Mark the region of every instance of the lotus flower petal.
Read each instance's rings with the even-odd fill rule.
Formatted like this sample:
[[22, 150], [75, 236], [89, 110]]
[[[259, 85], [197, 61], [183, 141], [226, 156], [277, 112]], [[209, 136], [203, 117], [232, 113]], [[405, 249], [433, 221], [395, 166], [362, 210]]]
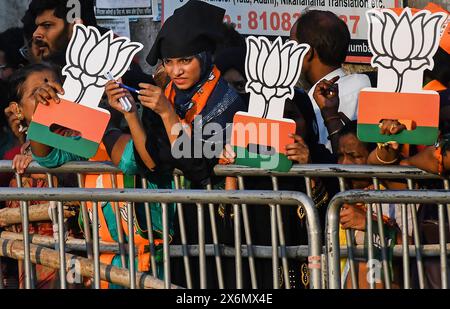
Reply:
[[382, 33], [383, 38], [382, 41], [383, 49], [386, 53], [388, 55], [392, 57], [394, 57], [394, 55], [392, 49], [392, 44], [393, 34], [396, 27], [397, 23], [395, 19], [391, 14], [394, 14], [386, 11], [384, 14], [385, 20], [385, 24]]
[[276, 90], [275, 88], [263, 87], [262, 88], [262, 93], [264, 97], [267, 101], [271, 101], [269, 100], [276, 94]]
[[412, 54], [413, 48], [413, 35], [410, 23], [409, 15], [406, 13], [410, 11], [404, 11], [400, 19], [391, 39], [392, 41], [392, 50], [393, 54], [396, 58], [400, 60], [404, 60], [408, 58]]
[[74, 66], [78, 66], [81, 64], [77, 61], [79, 60], [78, 55], [78, 53], [86, 42], [88, 36], [85, 30], [86, 29], [79, 25], [75, 25], [74, 27], [75, 31], [74, 36], [71, 40], [70, 42], [67, 50], [70, 52], [68, 62]]
[[[287, 87], [289, 87], [294, 81], [298, 72], [298, 66], [289, 66], [289, 71], [285, 80], [282, 86]], [[297, 46], [292, 52], [290, 56], [290, 62], [295, 63], [299, 63], [301, 57], [306, 48], [303, 46]]]
[[86, 63], [87, 56], [96, 45], [98, 44], [99, 40], [97, 32], [99, 30], [94, 30], [90, 29], [89, 36], [86, 42], [83, 46], [81, 51], [79, 55], [78, 63], [82, 66]]
[[122, 76], [127, 70], [130, 65], [132, 60], [136, 53], [137, 53], [141, 50], [141, 46], [139, 44], [133, 43], [129, 43], [126, 47], [122, 47], [120, 51], [119, 50], [119, 55], [116, 62], [111, 70], [112, 75], [116, 77], [118, 76]]
[[249, 82], [247, 86], [247, 88], [251, 89], [252, 90], [256, 93], [258, 94], [262, 94], [262, 84], [258, 82]]
[[420, 12], [415, 14], [411, 27], [412, 27], [413, 39], [413, 51], [411, 54], [411, 58], [414, 58], [419, 55], [423, 47], [424, 39], [423, 23], [424, 23], [425, 12]]
[[387, 53], [384, 50], [382, 40], [382, 34], [384, 22], [381, 16], [380, 16], [374, 12], [370, 12], [367, 14], [369, 21], [369, 40], [370, 46], [374, 54], [383, 54]]
[[[108, 72], [109, 71], [111, 71], [114, 66], [115, 62], [116, 63], [120, 53], [120, 50], [124, 44], [129, 43], [128, 39], [122, 38], [121, 39], [117, 39], [110, 45], [110, 49], [107, 61], [105, 66], [103, 70], [100, 75], [102, 76]], [[114, 79], [115, 78], [117, 77], [113, 75]]]
[[418, 70], [422, 68], [422, 67], [429, 68], [431, 65], [431, 63], [429, 59], [427, 58], [424, 58], [420, 59], [415, 59], [411, 60], [411, 70]]
[[287, 46], [286, 44], [283, 49], [281, 51], [281, 56], [280, 54], [281, 62], [280, 73], [279, 80], [277, 84], [280, 85], [284, 85], [286, 79], [288, 75], [289, 69], [289, 58], [292, 49], [295, 49], [295, 46], [293, 42], [289, 42]]
[[260, 41], [262, 42], [259, 57], [258, 56], [257, 70], [258, 80], [263, 83], [265, 83], [264, 76], [265, 64], [270, 51], [269, 43], [265, 40], [264, 39]]
[[249, 37], [247, 43], [248, 41], [248, 49], [246, 57], [247, 69], [246, 67], [247, 74], [247, 78], [248, 78], [255, 81], [258, 80], [257, 68], [257, 64], [260, 52], [260, 49], [258, 45], [258, 41], [253, 37]]
[[280, 42], [281, 38], [278, 38], [274, 45], [273, 43], [272, 49], [269, 55], [266, 60], [264, 67], [264, 81], [267, 87], [275, 87], [279, 79], [281, 62], [280, 55]]
[[95, 85], [97, 81], [98, 78], [95, 76], [91, 76], [84, 73], [82, 73], [80, 77], [80, 78], [83, 83], [83, 87], [86, 88], [92, 85]]
[[79, 67], [71, 66], [63, 69], [63, 73], [67, 73], [74, 79], [79, 79], [82, 73], [82, 71]]
[[289, 93], [293, 92], [293, 89], [287, 88], [277, 88], [276, 95], [276, 97], [281, 98], [285, 96], [287, 94], [291, 94]]
[[102, 71], [105, 66], [108, 59], [110, 48], [109, 50], [110, 41], [110, 37], [111, 36], [107, 35], [94, 47], [86, 57], [86, 61], [84, 65], [85, 72], [91, 75], [99, 75]]
[[98, 87], [104, 87], [108, 81], [109, 80], [105, 78], [100, 75], [99, 75], [95, 85]]
[[384, 68], [391, 69], [392, 67], [392, 58], [388, 56], [381, 55], [373, 58], [372, 62], [373, 64], [377, 64], [383, 67]]
[[393, 60], [392, 62], [392, 66], [395, 68], [396, 72], [400, 74], [400, 75], [404, 73], [407, 69], [411, 67], [411, 60]]
[[424, 37], [424, 42], [423, 47], [418, 57], [419, 58], [424, 58], [429, 56], [435, 43], [439, 38], [438, 29], [439, 21], [441, 20], [442, 16], [443, 15], [433, 15], [426, 21], [424, 27], [423, 31], [426, 35]]

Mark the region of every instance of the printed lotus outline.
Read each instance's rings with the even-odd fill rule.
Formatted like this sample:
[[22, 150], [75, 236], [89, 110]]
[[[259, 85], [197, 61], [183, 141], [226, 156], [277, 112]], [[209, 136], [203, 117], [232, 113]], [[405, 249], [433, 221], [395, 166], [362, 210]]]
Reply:
[[94, 86], [99, 88], [104, 87], [108, 81], [104, 76], [109, 70], [115, 78], [121, 77], [126, 71], [130, 65], [133, 58], [143, 47], [143, 44], [132, 42], [127, 38], [123, 37], [113, 38], [113, 31], [109, 31], [103, 35], [94, 27], [78, 24], [74, 26], [74, 33], [69, 44], [66, 56], [66, 65], [62, 71], [63, 75], [71, 77], [81, 83], [81, 90], [75, 102], [80, 103], [88, 88]]
[[420, 11], [412, 15], [410, 8], [405, 8], [399, 17], [393, 10], [379, 10], [375, 9], [369, 10], [366, 14], [369, 25], [369, 45], [374, 56], [371, 65], [394, 70], [397, 75], [397, 84], [395, 92], [400, 92], [403, 85], [403, 77], [406, 71], [410, 70], [433, 69], [434, 63], [432, 58], [438, 47], [437, 41], [439, 40], [439, 30], [446, 17], [444, 13], [436, 13], [432, 14], [428, 11], [424, 10]]
[[251, 36], [247, 38], [246, 71], [247, 78], [246, 91], [255, 93], [263, 96], [265, 100], [265, 107], [262, 118], [266, 118], [269, 109], [270, 101], [274, 98], [280, 99], [293, 98], [294, 94], [294, 86], [300, 76], [303, 57], [309, 49], [309, 45], [305, 44], [298, 44], [294, 41], [289, 41], [283, 44], [280, 36], [272, 43], [265, 37], [255, 37]]

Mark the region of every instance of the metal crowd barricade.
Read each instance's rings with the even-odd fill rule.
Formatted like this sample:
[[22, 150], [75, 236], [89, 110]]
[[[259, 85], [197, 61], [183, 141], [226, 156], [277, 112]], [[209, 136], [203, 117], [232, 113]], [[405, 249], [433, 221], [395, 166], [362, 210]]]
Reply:
[[[213, 204], [222, 203], [231, 203], [236, 208], [257, 203], [265, 205], [303, 205], [307, 208], [310, 246], [301, 248], [281, 248], [272, 250], [272, 256], [267, 254], [267, 247], [250, 245], [242, 245], [238, 236], [234, 248], [226, 247], [218, 243], [216, 236], [213, 245], [202, 243], [198, 245], [188, 245], [182, 238], [182, 246], [170, 245], [164, 240], [164, 251], [165, 287], [170, 287], [170, 275], [169, 260], [170, 256], [182, 256], [185, 263], [189, 267], [189, 256], [216, 256], [218, 274], [220, 278], [219, 266], [220, 256], [235, 256], [237, 268], [237, 287], [242, 287], [241, 257], [248, 257], [271, 257], [276, 260], [280, 257], [297, 257], [300, 251], [304, 257], [310, 256], [314, 257], [311, 263], [311, 288], [320, 288], [320, 270], [316, 265], [320, 265], [321, 243], [321, 232], [316, 211], [311, 202], [306, 196], [300, 193], [286, 192], [266, 192], [248, 191], [244, 192], [214, 191], [209, 187], [210, 191], [184, 191], [136, 190], [127, 189], [113, 190], [100, 189], [89, 191], [90, 189], [59, 188], [39, 189], [1, 188], [0, 200], [21, 200], [23, 205], [28, 201], [35, 199], [53, 201], [57, 203], [58, 218], [56, 218], [59, 234], [56, 238], [57, 246], [52, 246], [52, 240], [38, 235], [29, 235], [28, 231], [27, 216], [22, 216], [22, 222], [24, 227], [22, 236], [24, 252], [26, 287], [29, 288], [33, 286], [32, 277], [31, 261], [36, 262], [36, 256], [29, 256], [35, 251], [34, 243], [38, 242], [59, 250], [58, 266], [61, 280], [66, 276], [66, 264], [70, 263], [68, 251], [74, 248], [83, 248], [83, 242], [78, 240], [64, 238], [64, 229], [62, 205], [62, 201], [81, 201], [82, 215], [87, 215], [85, 201], [97, 202], [102, 200], [114, 202], [120, 201], [143, 202], [148, 208], [148, 202], [161, 202], [163, 212], [167, 212], [167, 204], [175, 202], [180, 207], [184, 203], [196, 203], [198, 208], [204, 204], [208, 204], [212, 208]], [[98, 230], [94, 229], [90, 234], [85, 224], [85, 235], [90, 236], [91, 240], [87, 237], [84, 247], [87, 251], [88, 258], [93, 258], [94, 263], [87, 268], [92, 270], [95, 287], [99, 287], [100, 278], [105, 279], [104, 265], [99, 262], [99, 254], [104, 250], [112, 250], [122, 254], [134, 251], [134, 245], [131, 237], [127, 249], [122, 242], [113, 245], [99, 242]], [[83, 188], [82, 179], [82, 173], [119, 173], [118, 169], [108, 164], [87, 162], [74, 162], [55, 169], [47, 170], [32, 163], [26, 173], [48, 173], [49, 177], [54, 174], [65, 173], [77, 173], [79, 186]], [[126, 286], [133, 288], [136, 282], [138, 287], [148, 286], [148, 275], [137, 273], [139, 280], [133, 280], [135, 272], [130, 266], [128, 272], [131, 279]], [[3, 232], [0, 237], [10, 245], [12, 240], [20, 240], [18, 235], [13, 235]], [[0, 161], [0, 172], [10, 172], [10, 162]], [[93, 207], [93, 226], [98, 226], [97, 207]], [[276, 218], [276, 212], [272, 210], [272, 223], [280, 223], [280, 218]], [[189, 289], [190, 268], [186, 267], [187, 284]], [[77, 192], [90, 193], [89, 197], [78, 197]], [[146, 222], [151, 222], [150, 212], [146, 210]], [[235, 228], [240, 224], [239, 216], [235, 216]], [[205, 269], [200, 267], [200, 277], [205, 277]], [[129, 213], [134, 213], [130, 209], [135, 206], [129, 203]], [[274, 224], [271, 229], [275, 232], [278, 227]], [[164, 224], [168, 224], [165, 216], [163, 216]], [[167, 240], [168, 232], [162, 236]], [[206, 287], [206, 282], [202, 282], [202, 287]], [[123, 270], [114, 268], [114, 272]], [[175, 173], [175, 184], [178, 177]], [[177, 214], [182, 217], [182, 211]], [[179, 221], [184, 225], [184, 219]], [[162, 194], [160, 199], [157, 194]], [[141, 283], [146, 282], [147, 286]], [[65, 287], [64, 282], [61, 287]]]
[[[339, 214], [341, 207], [344, 203], [348, 203], [352, 204], [362, 202], [368, 205], [372, 203], [402, 203], [402, 217], [406, 223], [406, 208], [405, 203], [408, 203], [409, 208], [415, 213], [415, 204], [438, 204], [439, 216], [439, 245], [429, 245], [421, 246], [418, 231], [417, 217], [413, 215], [414, 245], [409, 245], [407, 237], [407, 226], [405, 223], [402, 228], [402, 245], [395, 246], [394, 251], [394, 256], [402, 256], [403, 262], [404, 288], [410, 288], [409, 267], [409, 257], [415, 257], [417, 261], [419, 281], [420, 288], [424, 288], [423, 256], [439, 256], [440, 260], [441, 282], [441, 288], [448, 289], [448, 268], [447, 264], [449, 245], [446, 240], [444, 204], [450, 205], [450, 193], [447, 185], [445, 191], [431, 190], [401, 190], [393, 191], [389, 190], [379, 191], [352, 190], [340, 193], [335, 196], [330, 203], [327, 215], [326, 238], [326, 244], [328, 256], [328, 276], [329, 288], [333, 289], [337, 289], [341, 287], [341, 276], [340, 261], [341, 251], [339, 245]], [[374, 250], [373, 245], [369, 241], [368, 248], [368, 254], [369, 262], [374, 256]], [[372, 221], [372, 217], [371, 208], [367, 209], [367, 218], [368, 226]], [[382, 254], [383, 266], [385, 272], [387, 268], [383, 265], [387, 263], [386, 255]], [[372, 239], [372, 235], [373, 231], [369, 227], [366, 232], [369, 234], [368, 239]], [[370, 280], [370, 288], [374, 288], [374, 281]], [[385, 276], [383, 284], [389, 281], [389, 277]], [[379, 223], [381, 220], [378, 211], [377, 218]], [[382, 243], [382, 249], [386, 249], [386, 245]], [[361, 249], [359, 253], [361, 256]]]
[[[219, 286], [223, 287], [222, 257], [236, 257], [236, 272], [240, 274], [242, 267], [242, 257], [248, 258], [252, 288], [257, 288], [254, 261], [257, 257], [272, 258], [274, 270], [278, 268], [278, 258], [280, 258], [284, 269], [288, 258], [295, 258], [313, 256], [310, 260], [312, 267], [322, 266], [320, 286], [326, 287], [327, 272], [325, 251], [312, 254], [307, 246], [293, 247], [286, 247], [280, 213], [280, 203], [274, 202], [270, 205], [272, 225], [272, 247], [257, 246], [252, 242], [245, 200], [238, 203], [231, 201], [235, 214], [242, 214], [245, 244], [241, 244], [240, 236], [241, 232], [240, 220], [235, 220], [234, 230], [236, 238], [234, 248], [219, 245], [214, 220], [210, 222], [213, 235], [213, 244], [206, 244], [199, 232], [199, 245], [189, 244], [186, 234], [185, 219], [183, 213], [183, 200], [177, 200], [177, 215], [179, 219], [181, 244], [163, 248], [167, 257], [182, 257], [186, 276], [186, 287], [193, 287], [190, 257], [199, 256], [201, 287], [206, 287], [206, 274], [204, 268], [206, 256], [214, 256]], [[443, 188], [448, 189], [448, 180], [412, 167], [394, 166], [326, 165], [310, 164], [306, 165], [294, 165], [288, 173], [282, 173], [240, 166], [215, 166], [215, 173], [219, 176], [237, 176], [239, 190], [243, 193], [255, 194], [259, 191], [245, 191], [245, 177], [252, 176], [271, 177], [274, 193], [279, 190], [278, 177], [304, 177], [307, 195], [312, 199], [312, 178], [337, 178], [341, 191], [345, 191], [345, 180], [353, 178], [373, 178], [374, 188], [378, 188], [380, 179], [406, 179], [410, 190], [414, 188], [414, 181], [424, 179], [434, 179], [443, 182]], [[409, 257], [416, 257], [420, 285], [422, 289], [424, 278], [423, 265], [421, 257], [436, 252], [435, 247], [431, 246], [430, 252], [423, 250], [418, 233], [416, 207], [410, 207], [413, 226], [414, 250], [406, 246], [394, 248], [394, 255], [403, 257], [405, 288], [410, 287], [409, 276]], [[82, 175], [88, 173], [121, 173], [118, 169], [108, 163], [92, 162], [74, 162], [55, 169], [47, 170], [35, 164], [31, 164], [26, 173], [46, 173], [50, 174], [77, 173], [79, 188], [84, 187]], [[358, 288], [354, 260], [354, 255], [361, 255], [361, 249], [352, 245], [353, 231], [347, 230], [347, 248], [340, 248], [342, 254], [348, 256], [353, 287]], [[99, 244], [97, 235], [85, 227], [86, 243], [88, 258], [98, 257], [99, 249], [106, 248], [111, 249], [111, 245]], [[114, 248], [124, 262], [127, 253], [134, 250], [132, 239], [127, 247], [123, 239], [123, 231], [119, 227], [119, 242]], [[214, 199], [196, 203], [199, 219], [199, 231], [205, 226], [202, 218], [204, 214], [203, 204], [208, 204], [209, 213], [219, 201]], [[405, 242], [408, 238], [407, 213], [407, 206], [403, 205], [402, 210], [403, 225], [402, 237]], [[64, 249], [60, 245], [65, 243], [62, 237], [54, 236], [58, 243], [59, 258], [63, 265]], [[30, 240], [25, 228], [22, 238], [25, 242], [24, 255], [28, 258]], [[26, 262], [27, 287], [32, 287], [31, 264]], [[10, 172], [11, 161], [0, 161], [0, 172]], [[182, 189], [180, 172], [174, 174], [175, 191]], [[151, 226], [152, 220], [148, 200], [145, 204], [147, 226]], [[152, 240], [150, 246], [152, 271], [156, 269], [154, 256], [155, 248]], [[81, 201], [81, 212], [84, 218], [88, 217], [85, 201]], [[445, 209], [443, 203], [439, 207], [439, 218], [445, 217]], [[318, 286], [317, 272], [312, 268], [314, 287]], [[98, 259], [93, 259], [97, 262], [95, 275], [97, 284], [99, 282]], [[63, 225], [57, 216], [53, 216], [61, 232]], [[308, 220], [317, 221], [315, 217], [310, 211], [307, 215]], [[242, 287], [242, 277], [237, 275], [237, 287]], [[289, 288], [289, 280], [287, 272], [283, 272], [285, 281]], [[309, 244], [316, 248], [316, 244], [310, 236]], [[446, 202], [448, 214], [450, 218], [450, 202]], [[26, 226], [27, 216], [22, 216], [22, 223]], [[376, 212], [380, 212], [379, 204], [374, 204]], [[383, 269], [387, 270], [388, 266], [383, 258]], [[75, 246], [71, 240], [64, 245]], [[372, 223], [369, 219], [368, 228], [370, 233]], [[151, 241], [153, 236], [149, 230], [148, 237]], [[385, 255], [386, 244], [381, 244]], [[21, 204], [22, 209], [26, 208], [24, 200]], [[60, 278], [62, 278], [65, 270], [61, 269]], [[147, 182], [142, 178], [143, 189]], [[39, 239], [34, 234], [32, 240]], [[118, 223], [121, 217], [115, 216]], [[166, 273], [170, 272], [166, 264]], [[213, 190], [210, 185], [207, 190]], [[166, 254], [169, 249], [170, 256]], [[166, 287], [170, 282], [165, 282]], [[182, 195], [187, 194], [183, 190]], [[164, 209], [167, 205], [162, 204]]]
[[[216, 175], [225, 176], [234, 176], [240, 178], [250, 176], [271, 177], [274, 181], [273, 189], [277, 191], [277, 177], [296, 177], [300, 176], [304, 177], [307, 194], [313, 201], [311, 181], [312, 178], [337, 178], [341, 192], [346, 191], [345, 181], [349, 179], [360, 178], [371, 178], [375, 189], [379, 189], [381, 179], [405, 179], [409, 190], [414, 189], [414, 181], [423, 180], [434, 180], [437, 182], [442, 182], [442, 189], [449, 190], [449, 184], [448, 180], [437, 175], [428, 173], [417, 168], [406, 166], [382, 166], [368, 165], [308, 164], [306, 165], [294, 165], [289, 172], [284, 173], [239, 166], [226, 165], [216, 166], [215, 171]], [[417, 211], [415, 207], [409, 207], [411, 212], [410, 216], [413, 222], [413, 229], [412, 229], [415, 246], [414, 256], [417, 256], [416, 261], [418, 270], [419, 284], [420, 288], [424, 288], [424, 275], [422, 256], [426, 252], [422, 252], [417, 221]], [[340, 249], [345, 252], [348, 257], [352, 288], [358, 288], [358, 281], [356, 271], [353, 243], [354, 237], [354, 231], [350, 230], [346, 230], [346, 240], [347, 248]], [[410, 277], [408, 249], [404, 245], [402, 254], [404, 269], [403, 276], [405, 289], [411, 287]], [[388, 279], [389, 271], [386, 255], [387, 250], [383, 235], [381, 235], [382, 258], [382, 266], [384, 271], [386, 287], [390, 289], [390, 283]], [[402, 217], [402, 236], [403, 242], [408, 241], [408, 222], [407, 205], [403, 204], [401, 209]], [[443, 221], [445, 216], [445, 209], [443, 204], [439, 204], [439, 216]], [[382, 217], [380, 203], [374, 205], [378, 218]], [[326, 281], [327, 278], [326, 274], [327, 268], [322, 268], [323, 279], [322, 286], [327, 286]], [[372, 205], [368, 204], [367, 217], [371, 216], [372, 210]], [[372, 228], [372, 220], [367, 220], [368, 224], [368, 232], [371, 233]], [[446, 204], [446, 208], [448, 217], [450, 222], [450, 204]], [[377, 223], [379, 230], [383, 234], [382, 223], [381, 219]], [[322, 258], [322, 266], [324, 267], [326, 263], [325, 258]], [[372, 247], [371, 240], [369, 237], [369, 247]], [[371, 281], [371, 288], [375, 287]], [[368, 254], [373, 254], [370, 250]], [[394, 255], [398, 252], [394, 250]]]

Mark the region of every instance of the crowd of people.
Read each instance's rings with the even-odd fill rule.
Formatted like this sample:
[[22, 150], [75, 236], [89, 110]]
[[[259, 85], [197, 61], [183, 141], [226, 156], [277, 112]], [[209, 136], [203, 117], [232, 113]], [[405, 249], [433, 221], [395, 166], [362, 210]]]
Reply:
[[[218, 124], [224, 131], [232, 122], [236, 112], [248, 110], [249, 96], [245, 91], [246, 78], [245, 69], [246, 46], [244, 38], [231, 25], [223, 24], [224, 10], [201, 1], [191, 0], [164, 22], [146, 59], [151, 66], [158, 65], [154, 75], [145, 74], [135, 60], [120, 81], [139, 90], [139, 94], [129, 92], [113, 80], [108, 83], [100, 106], [110, 111], [112, 116], [97, 155], [90, 161], [110, 161], [123, 171], [115, 180], [120, 187], [142, 188], [134, 175], [145, 176], [149, 189], [174, 188], [172, 173], [175, 168], [184, 173], [184, 188], [200, 189], [210, 185], [215, 189], [236, 189], [236, 179], [215, 176], [212, 169], [218, 164], [234, 164], [236, 157], [225, 134], [214, 139], [215, 132], [194, 132], [196, 127], [202, 128], [210, 123]], [[399, 145], [394, 142], [375, 144], [359, 141], [357, 134], [358, 95], [362, 88], [375, 87], [371, 73], [349, 74], [343, 68], [351, 36], [346, 24], [331, 11], [309, 10], [302, 13], [290, 31], [290, 40], [311, 45], [302, 63], [302, 88], [296, 87], [294, 96], [285, 106], [284, 117], [296, 121], [296, 132], [289, 136], [291, 143], [286, 146], [285, 153], [294, 164], [412, 165], [431, 173], [443, 175], [450, 169], [449, 143], [450, 125], [450, 46], [441, 45], [435, 57], [435, 69], [425, 72], [426, 88], [438, 91], [440, 96], [440, 135], [434, 146]], [[37, 104], [47, 104], [64, 93], [61, 70], [65, 63], [65, 53], [72, 35], [74, 22], [96, 27], [104, 34], [106, 30], [96, 24], [92, 1], [82, 1], [81, 18], [67, 22], [67, 0], [32, 0], [23, 19], [23, 28], [8, 29], [0, 34], [0, 103], [3, 111], [0, 116], [0, 159], [12, 161], [12, 168], [26, 179], [26, 187], [44, 187], [49, 185], [46, 175], [27, 174], [27, 166], [33, 161], [47, 168], [58, 167], [70, 161], [86, 161], [86, 158], [27, 139], [27, 131]], [[139, 271], [150, 271], [147, 229], [153, 230], [157, 250], [154, 254], [161, 257], [162, 225], [160, 204], [151, 202], [152, 226], [147, 226], [144, 206], [137, 204], [135, 208], [134, 238], [139, 250], [135, 261]], [[286, 245], [308, 244], [304, 209], [283, 209], [282, 218], [285, 223]], [[361, 232], [355, 239], [356, 244], [365, 244], [366, 212], [364, 205], [345, 204], [340, 214], [342, 231], [349, 229]], [[324, 227], [327, 203], [340, 190], [335, 180], [312, 178], [312, 194]], [[269, 210], [252, 207], [250, 213], [253, 244], [271, 245]], [[118, 241], [120, 231], [115, 218], [116, 207], [110, 203], [99, 204], [100, 238], [104, 241]], [[233, 213], [231, 205], [220, 205], [213, 216], [217, 220], [221, 243], [233, 245]], [[383, 205], [383, 221], [391, 244], [401, 244], [399, 214], [394, 205]], [[288, 272], [292, 287], [305, 288], [309, 286], [307, 260], [290, 260]], [[431, 233], [438, 235], [437, 212], [423, 205], [418, 209], [423, 240]], [[185, 207], [184, 212], [188, 243], [198, 243], [197, 214], [193, 207]], [[258, 287], [272, 288], [271, 260], [257, 260]], [[383, 119], [379, 125], [381, 134], [392, 135], [398, 134], [407, 128], [398, 119]], [[57, 286], [58, 275], [42, 267], [36, 274], [37, 287]], [[169, 203], [171, 244], [179, 244], [181, 239], [175, 205]], [[279, 190], [307, 191], [302, 177], [280, 178]], [[194, 155], [196, 145], [212, 141], [222, 154], [213, 158]], [[111, 175], [86, 175], [85, 187], [100, 187], [111, 187]], [[182, 260], [172, 259], [172, 283], [186, 286]], [[255, 177], [246, 182], [246, 190], [272, 189], [271, 178]], [[17, 284], [23, 284], [23, 270], [11, 261], [3, 265], [6, 278], [21, 278]], [[427, 277], [427, 287], [440, 287], [440, 274], [431, 260]], [[234, 260], [225, 260], [226, 288], [235, 288]], [[351, 179], [346, 183], [347, 189], [374, 189], [370, 179]], [[71, 233], [82, 238], [83, 227], [90, 224], [81, 215], [70, 228]], [[120, 255], [102, 253], [101, 262], [126, 267]], [[29, 232], [44, 235], [53, 235], [50, 223], [37, 223]], [[208, 259], [208, 288], [218, 287], [213, 261]], [[73, 175], [60, 175], [55, 180], [58, 186], [77, 186]], [[383, 181], [381, 187], [389, 189], [403, 189], [408, 187], [404, 180]], [[181, 142], [193, 145], [187, 155], [178, 157], [173, 150]], [[11, 174], [0, 174], [0, 186], [18, 186]], [[358, 264], [360, 287], [367, 287], [365, 262]], [[61, 127], [54, 131], [69, 138], [79, 138], [77, 132]], [[131, 111], [123, 111], [119, 100], [126, 96], [132, 105]], [[206, 243], [212, 243], [211, 228], [207, 223], [205, 233]], [[418, 188], [436, 188], [436, 182], [417, 183]], [[244, 286], [250, 287], [249, 270], [244, 267]], [[156, 271], [159, 278], [165, 277], [160, 262]], [[192, 262], [192, 274], [198, 273], [198, 263]], [[18, 203], [9, 202], [1, 207], [18, 207]], [[201, 280], [194, 274], [193, 283], [197, 288]], [[395, 266], [393, 279], [401, 287]], [[123, 231], [128, 232], [128, 222], [122, 220]], [[111, 284], [103, 283], [104, 288], [116, 288]], [[280, 287], [285, 285], [280, 274]], [[204, 222], [211, 222], [207, 213]], [[126, 209], [124, 202], [118, 208]], [[94, 205], [87, 203], [90, 211]]]

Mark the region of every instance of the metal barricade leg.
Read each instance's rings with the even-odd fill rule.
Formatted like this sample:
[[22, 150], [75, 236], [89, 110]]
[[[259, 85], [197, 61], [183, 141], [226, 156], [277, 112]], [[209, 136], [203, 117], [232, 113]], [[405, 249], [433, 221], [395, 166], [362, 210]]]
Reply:
[[58, 235], [59, 247], [60, 269], [60, 285], [61, 289], [66, 289], [67, 286], [66, 281], [66, 271], [65, 248], [65, 236], [64, 211], [62, 202], [57, 202], [58, 212]]
[[[86, 204], [86, 202], [82, 201], [81, 203], [81, 207], [83, 223], [83, 231], [85, 239], [88, 259], [92, 259], [93, 257], [92, 238], [90, 226], [90, 221], [88, 212]], [[84, 187], [83, 175], [81, 173], [77, 173], [77, 177], [79, 189]]]
[[205, 237], [204, 214], [204, 209], [203, 205], [198, 203], [197, 206], [198, 231], [199, 251], [199, 256], [200, 278], [200, 288], [202, 289], [206, 289], [207, 285], [206, 268], [206, 262], [205, 241]]
[[240, 214], [240, 209], [238, 204], [233, 204], [234, 222], [235, 245], [235, 254], [236, 276], [236, 288], [238, 289], [242, 289], [243, 287], [242, 268], [242, 264], [241, 241], [241, 237]]
[[135, 261], [136, 253], [135, 255], [134, 236], [134, 221], [135, 223], [134, 214], [134, 203], [128, 201], [127, 205], [128, 227], [128, 257], [129, 267], [130, 289], [136, 289], [136, 272]]
[[[375, 275], [376, 272], [371, 269], [376, 266], [373, 263], [375, 262], [374, 257], [373, 236], [373, 231], [372, 210], [372, 205], [370, 204], [366, 204], [367, 210], [366, 222], [367, 226], [368, 240], [368, 261], [367, 265], [369, 266], [369, 271], [370, 273]], [[366, 278], [370, 281], [369, 282], [370, 289], [375, 289], [376, 287], [376, 278]]]
[[98, 228], [99, 230], [98, 208], [98, 204], [97, 202], [93, 202], [93, 222], [92, 227], [93, 243], [94, 265], [94, 288], [96, 289], [100, 289], [100, 262], [99, 241], [99, 233]]
[[[25, 289], [33, 289], [32, 274], [30, 255], [30, 243], [29, 226], [29, 222], [28, 203], [20, 200], [20, 204], [22, 219], [23, 236], [24, 242], [24, 260], [25, 282]], [[20, 174], [16, 173], [15, 175], [18, 189], [22, 187], [22, 179]]]
[[445, 214], [444, 205], [439, 203], [438, 207], [439, 229], [439, 237], [440, 253], [441, 275], [441, 284], [443, 289], [447, 289], [448, 288], [447, 275], [448, 268], [447, 267], [447, 253], [446, 242], [445, 219]]
[[169, 239], [169, 230], [168, 209], [168, 205], [165, 203], [161, 203], [162, 209], [163, 231], [163, 251], [164, 259], [164, 274], [165, 288], [170, 289], [171, 287], [171, 277], [170, 262]]
[[[289, 267], [288, 260], [286, 254], [286, 244], [284, 234], [284, 229], [281, 212], [281, 207], [278, 203], [276, 206], [277, 220], [278, 233], [279, 237], [280, 247], [280, 255], [282, 260], [284, 279], [287, 290], [291, 288], [290, 284], [289, 273]], [[273, 189], [274, 191], [278, 191], [278, 182], [277, 177], [273, 176], [271, 177], [272, 181]]]
[[[155, 255], [155, 249], [153, 231], [153, 227], [151, 213], [150, 206], [148, 202], [144, 203], [146, 219], [147, 230], [147, 234], [149, 242], [150, 259], [151, 267], [151, 272], [154, 277], [157, 277], [157, 269]], [[148, 188], [148, 186], [146, 178], [142, 177], [141, 180], [143, 190]]]
[[[357, 289], [358, 287], [358, 279], [356, 275], [356, 269], [354, 257], [353, 252], [353, 242], [354, 236], [353, 238], [354, 232], [350, 229], [345, 230], [346, 236], [345, 234], [346, 238], [347, 252], [348, 252], [347, 257], [349, 264], [350, 271], [352, 284], [352, 289]], [[338, 179], [339, 181], [340, 191], [343, 192], [345, 191], [345, 182], [344, 178], [340, 177]], [[342, 279], [343, 283], [342, 286], [345, 287], [345, 282], [346, 278], [345, 277]]]
[[[248, 210], [246, 204], [242, 204], [242, 213], [243, 217], [244, 229], [246, 241], [247, 246], [248, 258], [250, 273], [252, 288], [257, 290], [257, 281], [255, 263], [251, 230], [250, 222], [248, 216]], [[242, 176], [237, 176], [239, 190], [245, 190], [244, 180]]]
[[406, 204], [402, 204], [401, 206], [402, 216], [402, 243], [403, 265], [404, 283], [404, 287], [408, 289], [411, 288], [410, 275], [409, 251], [408, 240], [408, 227], [407, 208]]
[[[121, 213], [119, 207], [119, 203], [117, 202], [112, 202], [112, 205], [114, 210], [117, 229], [118, 238], [120, 254], [122, 266], [124, 268], [126, 268], [126, 252], [125, 247], [124, 234], [121, 217]], [[110, 175], [110, 176], [112, 187], [113, 189], [117, 188], [116, 177], [115, 173]]]
[[272, 252], [272, 261], [273, 283], [273, 288], [278, 290], [279, 286], [278, 271], [279, 266], [278, 255], [278, 236], [276, 226], [277, 220], [277, 216], [276, 209], [275, 205], [270, 205], [271, 230]]
[[[187, 242], [186, 231], [183, 211], [183, 207], [182, 203], [177, 203], [177, 212], [179, 223], [180, 235], [182, 247], [184, 267], [185, 271], [186, 280], [187, 288], [192, 290], [192, 279], [190, 267], [189, 254]], [[174, 175], [174, 180], [175, 188], [177, 191], [181, 189], [180, 177], [178, 175]]]
[[[210, 219], [212, 235], [214, 248], [214, 253], [216, 264], [216, 268], [218, 280], [219, 288], [222, 289], [224, 288], [224, 284], [223, 271], [221, 257], [219, 242], [217, 228], [215, 219], [215, 215], [214, 204], [210, 203], [211, 204], [208, 204]], [[210, 183], [207, 186], [207, 190], [212, 190], [212, 187]]]

